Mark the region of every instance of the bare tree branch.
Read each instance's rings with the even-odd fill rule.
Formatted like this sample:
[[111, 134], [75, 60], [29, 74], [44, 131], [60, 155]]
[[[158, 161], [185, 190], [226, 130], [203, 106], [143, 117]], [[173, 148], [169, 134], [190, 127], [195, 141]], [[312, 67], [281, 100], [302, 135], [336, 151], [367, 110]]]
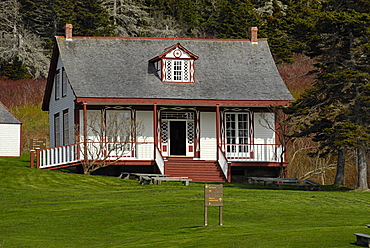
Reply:
[[89, 174], [97, 170], [111, 165], [125, 157], [131, 157], [133, 152], [135, 152], [136, 142], [136, 137], [144, 133], [144, 127], [141, 121], [138, 121], [132, 118], [130, 111], [114, 110], [102, 109], [104, 110], [88, 111], [89, 114], [86, 125], [87, 131], [87, 136], [81, 135], [81, 134], [85, 133], [82, 126], [76, 128], [76, 133], [80, 138], [78, 144], [83, 157], [84, 173]]

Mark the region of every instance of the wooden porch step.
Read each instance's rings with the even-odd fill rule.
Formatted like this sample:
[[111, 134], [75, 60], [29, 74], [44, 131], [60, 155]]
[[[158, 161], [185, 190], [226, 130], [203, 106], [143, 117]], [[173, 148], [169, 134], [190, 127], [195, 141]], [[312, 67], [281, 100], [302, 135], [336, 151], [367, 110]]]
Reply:
[[165, 174], [169, 174], [173, 176], [180, 177], [186, 177], [190, 178], [194, 181], [205, 181], [222, 182], [226, 182], [226, 179], [222, 171], [219, 167], [215, 161], [208, 161], [200, 160], [202, 161], [192, 160], [186, 160], [180, 161], [180, 159], [174, 159], [172, 158], [165, 162]]

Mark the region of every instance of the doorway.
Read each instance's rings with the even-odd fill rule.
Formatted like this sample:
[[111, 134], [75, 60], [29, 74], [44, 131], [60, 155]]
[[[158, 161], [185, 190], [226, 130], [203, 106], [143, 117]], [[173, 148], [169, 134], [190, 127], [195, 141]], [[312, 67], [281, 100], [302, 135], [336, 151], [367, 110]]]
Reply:
[[186, 156], [186, 121], [170, 121], [170, 155], [181, 156]]

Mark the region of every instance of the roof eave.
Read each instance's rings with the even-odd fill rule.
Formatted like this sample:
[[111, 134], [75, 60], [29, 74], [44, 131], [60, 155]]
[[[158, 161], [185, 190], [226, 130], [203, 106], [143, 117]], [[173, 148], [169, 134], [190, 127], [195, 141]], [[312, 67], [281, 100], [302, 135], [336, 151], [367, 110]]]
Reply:
[[88, 97], [77, 97], [76, 103], [83, 103], [95, 105], [120, 105], [124, 104], [135, 105], [155, 105], [188, 106], [223, 106], [246, 107], [260, 107], [283, 106], [288, 105], [292, 100], [237, 100], [197, 99], [177, 99], [155, 98], [110, 98]]
[[16, 115], [12, 113], [8, 107], [6, 106], [0, 101], [0, 103], [5, 109], [7, 111], [16, 119], [20, 122], [18, 123], [9, 123], [11, 122], [7, 123], [0, 123], [3, 124], [13, 124], [22, 125], [23, 123]]
[[58, 61], [59, 53], [59, 49], [57, 39], [55, 38], [54, 46], [53, 47], [52, 56], [49, 69], [47, 80], [44, 97], [43, 99], [42, 106], [42, 110], [45, 111], [49, 111], [49, 104], [51, 96], [53, 86], [54, 78]]

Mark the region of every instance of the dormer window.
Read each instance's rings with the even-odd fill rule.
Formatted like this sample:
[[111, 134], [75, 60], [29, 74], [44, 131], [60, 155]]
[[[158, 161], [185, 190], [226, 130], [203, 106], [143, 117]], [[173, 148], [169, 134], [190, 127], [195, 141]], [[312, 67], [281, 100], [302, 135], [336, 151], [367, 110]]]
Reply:
[[167, 51], [149, 61], [153, 63], [162, 82], [175, 83], [191, 83], [195, 82], [194, 77], [194, 62], [198, 57], [187, 50], [179, 43], [167, 49], [165, 50]]
[[166, 70], [165, 74], [166, 76], [166, 80], [164, 81], [173, 82], [190, 82], [190, 61], [188, 60], [174, 60], [168, 59], [170, 60], [166, 60]]

